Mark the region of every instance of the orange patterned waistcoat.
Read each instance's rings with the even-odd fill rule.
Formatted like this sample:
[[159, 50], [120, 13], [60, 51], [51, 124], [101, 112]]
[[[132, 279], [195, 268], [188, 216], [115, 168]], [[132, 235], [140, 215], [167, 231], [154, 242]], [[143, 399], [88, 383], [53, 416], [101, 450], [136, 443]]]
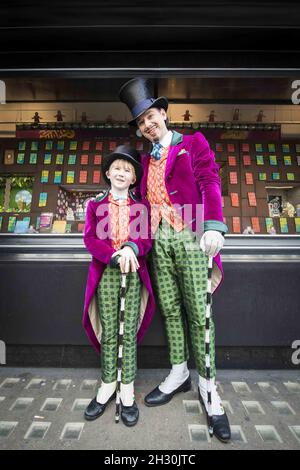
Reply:
[[115, 200], [110, 192], [108, 197], [109, 203], [109, 207], [108, 205], [111, 233], [111, 238], [112, 246], [115, 250], [119, 250], [121, 248], [122, 244], [129, 240], [129, 235], [130, 209], [130, 200], [128, 196], [127, 200]]
[[180, 216], [176, 211], [171, 202], [166, 188], [164, 178], [169, 147], [161, 149], [161, 157], [158, 161], [151, 157], [150, 159], [147, 182], [147, 198], [151, 206], [151, 230], [153, 234], [157, 231], [158, 226], [162, 218], [166, 220], [174, 229], [177, 233], [181, 231], [186, 227]]

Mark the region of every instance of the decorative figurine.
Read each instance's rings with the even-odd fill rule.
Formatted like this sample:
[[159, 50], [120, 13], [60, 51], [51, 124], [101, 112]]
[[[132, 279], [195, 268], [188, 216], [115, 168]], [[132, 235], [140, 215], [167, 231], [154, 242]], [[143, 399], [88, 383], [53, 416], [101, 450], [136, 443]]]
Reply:
[[239, 121], [239, 110], [237, 107], [234, 111], [233, 117], [233, 121]]
[[61, 122], [63, 121], [63, 117], [66, 116], [62, 114], [61, 110], [58, 110], [56, 115], [53, 116], [57, 118], [57, 122]]
[[263, 109], [262, 111], [261, 109], [257, 115], [256, 122], [261, 122], [263, 121], [263, 117], [265, 117], [264, 113], [263, 115]]
[[192, 116], [189, 111], [188, 108], [185, 112], [184, 116], [183, 114], [184, 121], [190, 121], [190, 117], [192, 117]]
[[215, 122], [215, 119], [216, 115], [214, 110], [211, 110], [210, 114], [208, 116], [208, 122], [212, 122], [211, 123]]
[[35, 112], [34, 116], [31, 118], [34, 120], [34, 124], [39, 124], [40, 122], [40, 120], [44, 119], [38, 115], [40, 114], [37, 112]]

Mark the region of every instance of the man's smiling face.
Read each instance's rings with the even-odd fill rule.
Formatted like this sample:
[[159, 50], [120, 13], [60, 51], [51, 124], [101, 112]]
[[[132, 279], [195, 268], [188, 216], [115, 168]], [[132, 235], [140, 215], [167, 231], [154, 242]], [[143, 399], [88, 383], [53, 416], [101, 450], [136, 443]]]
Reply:
[[167, 119], [166, 111], [162, 107], [161, 109], [155, 108], [151, 108], [146, 111], [140, 116], [136, 119], [137, 125], [140, 131], [144, 137], [152, 142], [157, 142], [164, 137], [168, 131], [165, 120]]

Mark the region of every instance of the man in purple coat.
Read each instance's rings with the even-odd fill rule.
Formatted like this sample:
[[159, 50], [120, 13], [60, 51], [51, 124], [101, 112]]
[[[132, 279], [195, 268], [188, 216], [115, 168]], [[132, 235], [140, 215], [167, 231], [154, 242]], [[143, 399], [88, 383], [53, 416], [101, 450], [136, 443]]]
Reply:
[[[119, 93], [120, 100], [127, 105], [132, 115], [132, 119], [129, 124], [137, 127], [142, 135], [153, 144], [151, 153], [143, 156], [142, 161], [144, 171], [140, 186], [141, 196], [147, 198], [151, 207], [151, 227], [154, 240], [151, 256], [152, 279], [155, 292], [165, 324], [172, 368], [165, 380], [145, 397], [145, 405], [150, 406], [159, 406], [169, 402], [176, 393], [191, 390], [191, 380], [187, 365], [188, 356], [187, 331], [189, 332], [199, 378], [198, 388], [200, 400], [204, 406], [208, 418], [208, 399], [206, 375], [207, 367], [205, 346], [206, 342], [206, 303], [208, 268], [208, 256], [213, 257], [213, 264], [211, 280], [211, 292], [215, 291], [222, 281], [223, 273], [219, 253], [224, 243], [224, 235], [227, 231], [227, 227], [223, 222], [219, 168], [204, 136], [199, 131], [193, 135], [183, 135], [167, 129], [167, 114], [168, 102], [165, 97], [153, 98], [150, 81], [138, 78], [129, 81], [122, 86]], [[214, 323], [211, 317], [210, 326], [209, 363], [212, 387], [210, 396], [212, 404], [212, 418], [210, 422], [215, 436], [223, 442], [228, 442], [231, 436], [229, 423], [215, 384], [215, 350]]]

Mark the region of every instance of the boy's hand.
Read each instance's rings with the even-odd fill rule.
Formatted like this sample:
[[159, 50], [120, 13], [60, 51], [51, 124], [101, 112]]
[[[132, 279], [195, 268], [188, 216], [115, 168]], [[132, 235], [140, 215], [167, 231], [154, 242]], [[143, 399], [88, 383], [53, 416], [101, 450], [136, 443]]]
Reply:
[[125, 247], [118, 251], [118, 255], [120, 255], [119, 262], [120, 269], [122, 273], [135, 272], [139, 269], [140, 266], [134, 252], [130, 246], [125, 246]]

